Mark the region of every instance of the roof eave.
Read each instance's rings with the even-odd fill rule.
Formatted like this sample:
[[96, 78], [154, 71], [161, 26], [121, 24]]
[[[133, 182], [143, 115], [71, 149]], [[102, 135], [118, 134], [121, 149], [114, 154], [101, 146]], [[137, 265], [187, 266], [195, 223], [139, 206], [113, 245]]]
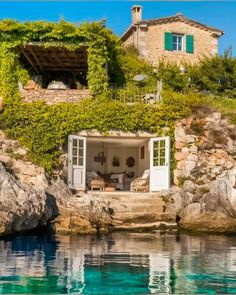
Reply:
[[140, 22], [136, 24], [131, 24], [131, 25], [127, 30], [121, 37], [121, 40], [124, 41], [128, 38], [133, 31], [135, 26], [146, 24], [147, 26], [176, 21], [180, 21], [184, 22], [189, 23], [198, 27], [206, 31], [212, 32], [212, 35], [216, 37], [216, 38], [220, 38], [223, 34], [224, 36], [224, 31], [208, 26], [198, 22], [192, 20], [187, 18], [182, 15], [180, 16], [173, 16], [157, 19], [145, 20]]

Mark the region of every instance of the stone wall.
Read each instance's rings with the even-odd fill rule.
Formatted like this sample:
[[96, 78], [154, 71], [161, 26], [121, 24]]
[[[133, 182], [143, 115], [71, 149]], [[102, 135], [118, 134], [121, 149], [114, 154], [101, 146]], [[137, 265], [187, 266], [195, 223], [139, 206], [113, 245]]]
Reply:
[[[195, 63], [205, 56], [212, 56], [217, 54], [218, 48], [218, 39], [209, 32], [179, 21], [180, 22], [176, 22], [156, 25], [151, 25], [146, 28], [141, 28], [134, 30], [130, 37], [124, 42], [125, 46], [130, 46], [131, 44], [138, 48], [139, 54], [148, 61], [155, 66], [159, 63], [160, 59], [164, 59], [172, 62], [176, 62], [179, 64], [182, 62], [186, 62]], [[172, 32], [185, 35], [189, 34], [194, 36], [194, 54], [188, 53], [185, 52], [185, 47], [183, 51], [168, 51], [164, 49], [164, 32]], [[183, 43], [185, 44], [185, 39]]]
[[198, 185], [206, 184], [216, 179], [216, 177], [222, 175], [236, 166], [236, 126], [230, 124], [227, 120], [222, 118], [220, 113], [213, 112], [211, 115], [204, 117], [192, 117], [182, 120], [177, 123], [175, 131], [175, 149], [176, 151], [174, 155], [176, 162], [176, 168], [174, 172], [174, 181], [176, 185], [180, 185], [185, 179], [190, 179]]
[[46, 101], [46, 103], [50, 105], [51, 104], [62, 102], [73, 102], [71, 103], [77, 102], [85, 98], [90, 97], [90, 90], [86, 89], [76, 90], [69, 89], [63, 90], [54, 90], [44, 89], [24, 90], [25, 89], [21, 90], [21, 95], [26, 102], [33, 102], [37, 101], [41, 99]]
[[166, 202], [167, 212], [171, 213], [176, 216], [178, 222], [181, 228], [193, 231], [227, 233], [236, 233], [236, 125], [231, 125], [220, 113], [212, 112], [207, 115], [203, 113], [197, 113], [192, 117], [180, 121], [176, 124], [175, 135], [175, 152], [176, 168], [174, 171], [174, 182], [176, 186], [173, 186], [169, 192], [168, 197], [165, 197]]

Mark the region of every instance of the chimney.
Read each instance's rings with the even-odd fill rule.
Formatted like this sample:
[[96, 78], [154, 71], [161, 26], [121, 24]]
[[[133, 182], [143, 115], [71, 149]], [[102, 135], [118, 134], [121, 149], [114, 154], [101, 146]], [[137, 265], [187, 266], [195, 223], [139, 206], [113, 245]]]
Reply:
[[134, 5], [132, 8], [132, 24], [135, 24], [142, 21], [142, 6], [138, 5]]

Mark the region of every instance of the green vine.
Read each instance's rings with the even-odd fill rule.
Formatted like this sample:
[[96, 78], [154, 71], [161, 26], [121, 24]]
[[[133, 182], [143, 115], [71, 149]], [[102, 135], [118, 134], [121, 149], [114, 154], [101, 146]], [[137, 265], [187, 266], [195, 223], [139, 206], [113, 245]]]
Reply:
[[[56, 104], [51, 106], [46, 105], [42, 100], [35, 103], [26, 103], [22, 102], [6, 107], [0, 118], [0, 126], [5, 132], [7, 136], [14, 139], [18, 139], [27, 150], [29, 155], [33, 161], [45, 167], [48, 171], [52, 171], [59, 163], [58, 161], [62, 145], [67, 139], [69, 134], [77, 133], [81, 130], [90, 130], [95, 129], [101, 132], [105, 135], [109, 130], [121, 130], [125, 132], [136, 132], [140, 130], [152, 132], [160, 136], [166, 132], [173, 137], [174, 125], [177, 120], [187, 116], [191, 113], [191, 107], [200, 103], [196, 96], [189, 96], [169, 92], [165, 94], [163, 102], [157, 105], [136, 104], [131, 106], [127, 104], [102, 97], [95, 99], [87, 99], [75, 104], [65, 103]], [[165, 127], [169, 127], [167, 131]]]
[[108, 83], [107, 67], [109, 54], [107, 45], [110, 39], [114, 39], [114, 37], [110, 31], [104, 26], [104, 22], [85, 23], [79, 27], [64, 21], [60, 21], [59, 23], [37, 22], [30, 22], [22, 23], [11, 20], [3, 20], [0, 24], [0, 74], [1, 78], [0, 93], [6, 100], [13, 97], [17, 89], [16, 85], [22, 77], [27, 75], [26, 70], [19, 64], [19, 56], [20, 52], [19, 47], [29, 42], [38, 42], [42, 46], [46, 47], [51, 46], [63, 46], [72, 51], [78, 48], [82, 45], [87, 45], [88, 61], [88, 84], [92, 94], [96, 95], [107, 91]]

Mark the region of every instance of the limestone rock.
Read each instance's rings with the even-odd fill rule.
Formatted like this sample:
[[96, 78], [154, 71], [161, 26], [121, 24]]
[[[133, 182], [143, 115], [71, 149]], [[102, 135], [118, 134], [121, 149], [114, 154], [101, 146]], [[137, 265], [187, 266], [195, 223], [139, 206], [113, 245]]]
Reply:
[[190, 171], [194, 169], [196, 167], [197, 163], [194, 161], [189, 160], [185, 162], [186, 168], [186, 170]]
[[193, 193], [195, 192], [197, 188], [195, 184], [194, 185], [193, 181], [189, 180], [186, 180], [183, 185], [183, 190], [186, 192]]
[[[0, 162], [0, 212], [1, 210], [0, 219], [0, 235], [7, 234], [11, 234], [17, 232], [22, 232], [34, 229], [40, 226], [48, 225], [46, 224], [55, 217], [56, 211], [56, 203], [52, 200], [51, 196], [47, 195], [44, 191], [40, 190], [36, 190], [28, 185], [24, 185], [17, 180], [12, 175], [8, 173], [2, 164]], [[55, 206], [53, 209], [53, 205]]]
[[189, 152], [189, 148], [188, 147], [184, 147], [180, 150], [184, 153], [188, 153]]
[[187, 135], [185, 138], [186, 143], [194, 143], [195, 141], [195, 139], [193, 135]]
[[183, 208], [184, 208], [193, 203], [194, 198], [194, 194], [193, 194], [189, 192], [185, 192], [184, 195], [182, 192], [182, 200]]
[[175, 143], [175, 147], [177, 150], [181, 150], [184, 146], [184, 142], [182, 142], [176, 141]]
[[109, 203], [100, 199], [89, 196], [85, 196], [78, 198], [74, 197], [67, 193], [67, 199], [62, 196], [57, 195], [58, 199], [64, 200], [59, 206], [59, 210], [60, 214], [54, 222], [55, 229], [57, 232], [70, 233], [82, 234], [83, 233], [95, 233], [98, 231], [107, 231], [110, 224], [112, 224], [112, 220], [111, 216], [113, 213], [112, 209], [109, 207]]
[[188, 155], [188, 153], [184, 152], [176, 152], [174, 156], [177, 161], [185, 160]]
[[181, 193], [181, 189], [177, 187], [173, 187], [175, 188], [171, 190], [173, 191], [170, 191], [170, 195], [169, 197], [171, 201], [166, 204], [166, 211], [174, 216], [174, 219], [182, 209], [183, 207], [182, 197]]
[[11, 162], [11, 158], [9, 156], [5, 155], [0, 155], [0, 162], [5, 163], [3, 164], [7, 164]]
[[203, 209], [200, 203], [194, 203], [190, 204], [185, 208], [181, 211], [180, 215], [181, 219], [181, 224], [191, 222], [196, 219], [200, 216]]
[[235, 233], [236, 231], [236, 219], [228, 216], [223, 213], [205, 212], [204, 213], [197, 215], [191, 222], [191, 219], [185, 220], [185, 222], [181, 222], [181, 228], [189, 231], [196, 232], [201, 232], [222, 233], [224, 234], [229, 233]]
[[176, 127], [175, 132], [175, 140], [179, 142], [184, 142], [185, 140], [186, 133], [184, 128], [181, 126], [180, 127]]
[[189, 151], [192, 153], [197, 153], [198, 151], [198, 147], [196, 145], [192, 145], [191, 147], [190, 145]]

